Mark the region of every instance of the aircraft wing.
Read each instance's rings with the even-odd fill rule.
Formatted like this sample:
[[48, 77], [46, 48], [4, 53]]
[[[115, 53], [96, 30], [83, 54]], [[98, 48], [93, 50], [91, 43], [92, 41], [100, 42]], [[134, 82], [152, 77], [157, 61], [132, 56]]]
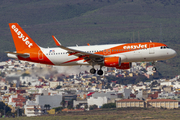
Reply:
[[69, 54], [70, 55], [74, 55], [79, 57], [84, 55], [85, 56], [93, 57], [96, 58], [101, 57], [105, 57], [103, 55], [95, 54], [91, 53], [78, 50], [77, 50], [63, 46], [61, 45], [62, 46], [57, 46], [60, 47], [62, 49], [67, 50]]
[[53, 36], [52, 36], [57, 46], [60, 47], [60, 48], [68, 51], [69, 55], [74, 55], [78, 57], [85, 58], [91, 58], [89, 59], [94, 58], [100, 58], [105, 57], [103, 55], [95, 54], [91, 53], [78, 50], [66, 47], [61, 45], [59, 41]]
[[5, 53], [12, 54], [13, 55], [17, 55], [15, 56], [19, 55], [20, 57], [27, 58], [31, 56], [27, 53], [19, 53], [6, 51]]

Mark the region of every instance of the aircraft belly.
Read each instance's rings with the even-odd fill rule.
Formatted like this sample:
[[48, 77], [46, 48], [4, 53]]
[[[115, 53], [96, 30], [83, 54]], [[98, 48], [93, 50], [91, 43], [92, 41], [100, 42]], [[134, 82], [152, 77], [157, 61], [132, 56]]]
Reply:
[[131, 51], [133, 52], [126, 53], [127, 58], [127, 62], [137, 62], [142, 61], [143, 57], [140, 51]]
[[127, 58], [127, 62], [136, 62], [149, 61], [162, 60], [167, 58], [167, 55], [164, 53], [160, 52], [159, 53], [157, 49], [155, 52], [155, 49], [153, 54], [151, 53], [150, 55], [149, 50], [136, 50], [138, 51], [134, 51], [126, 53]]
[[[51, 61], [52, 62], [56, 65], [61, 65], [66, 62], [76, 58], [78, 57], [73, 56], [61, 55], [57, 56], [59, 55], [55, 56], [57, 55], [52, 56], [54, 55], [50, 56], [49, 58]], [[69, 62], [69, 64], [74, 64], [74, 62]]]

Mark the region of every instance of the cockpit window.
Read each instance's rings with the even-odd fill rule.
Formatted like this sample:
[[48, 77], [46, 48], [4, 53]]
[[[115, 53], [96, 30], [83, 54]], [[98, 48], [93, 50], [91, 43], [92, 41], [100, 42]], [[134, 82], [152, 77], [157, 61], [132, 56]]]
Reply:
[[166, 49], [170, 47], [165, 46], [161, 46], [160, 49]]

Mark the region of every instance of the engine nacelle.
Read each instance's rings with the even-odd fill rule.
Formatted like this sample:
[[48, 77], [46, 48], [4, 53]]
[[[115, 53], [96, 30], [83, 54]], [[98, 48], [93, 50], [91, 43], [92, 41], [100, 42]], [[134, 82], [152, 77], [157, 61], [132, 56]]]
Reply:
[[109, 67], [117, 67], [121, 66], [121, 58], [119, 57], [106, 57], [108, 58], [104, 58], [104, 66]]
[[115, 68], [118, 69], [130, 69], [132, 67], [132, 63], [126, 62], [128, 63], [121, 63], [121, 66]]

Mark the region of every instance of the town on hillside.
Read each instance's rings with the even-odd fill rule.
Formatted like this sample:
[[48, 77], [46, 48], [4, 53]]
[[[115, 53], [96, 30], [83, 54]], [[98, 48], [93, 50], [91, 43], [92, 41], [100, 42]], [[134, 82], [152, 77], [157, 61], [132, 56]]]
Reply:
[[22, 61], [14, 60], [10, 59], [10, 60], [4, 62], [0, 62], [0, 117], [11, 116], [35, 116], [47, 114], [58, 114], [58, 112], [69, 112], [67, 111], [76, 112], [87, 111], [95, 109], [108, 108], [125, 108], [129, 107], [152, 108], [156, 108], [175, 109], [179, 107], [180, 95], [180, 76], [176, 76], [172, 79], [163, 79], [157, 71], [152, 71], [153, 66], [149, 63], [132, 63], [132, 68], [125, 70], [116, 69], [110, 68], [102, 68], [106, 72], [101, 76], [95, 74], [91, 74], [85, 70], [89, 70], [87, 65], [87, 68], [82, 66], [68, 67], [61, 67], [45, 65], [41, 64]]

